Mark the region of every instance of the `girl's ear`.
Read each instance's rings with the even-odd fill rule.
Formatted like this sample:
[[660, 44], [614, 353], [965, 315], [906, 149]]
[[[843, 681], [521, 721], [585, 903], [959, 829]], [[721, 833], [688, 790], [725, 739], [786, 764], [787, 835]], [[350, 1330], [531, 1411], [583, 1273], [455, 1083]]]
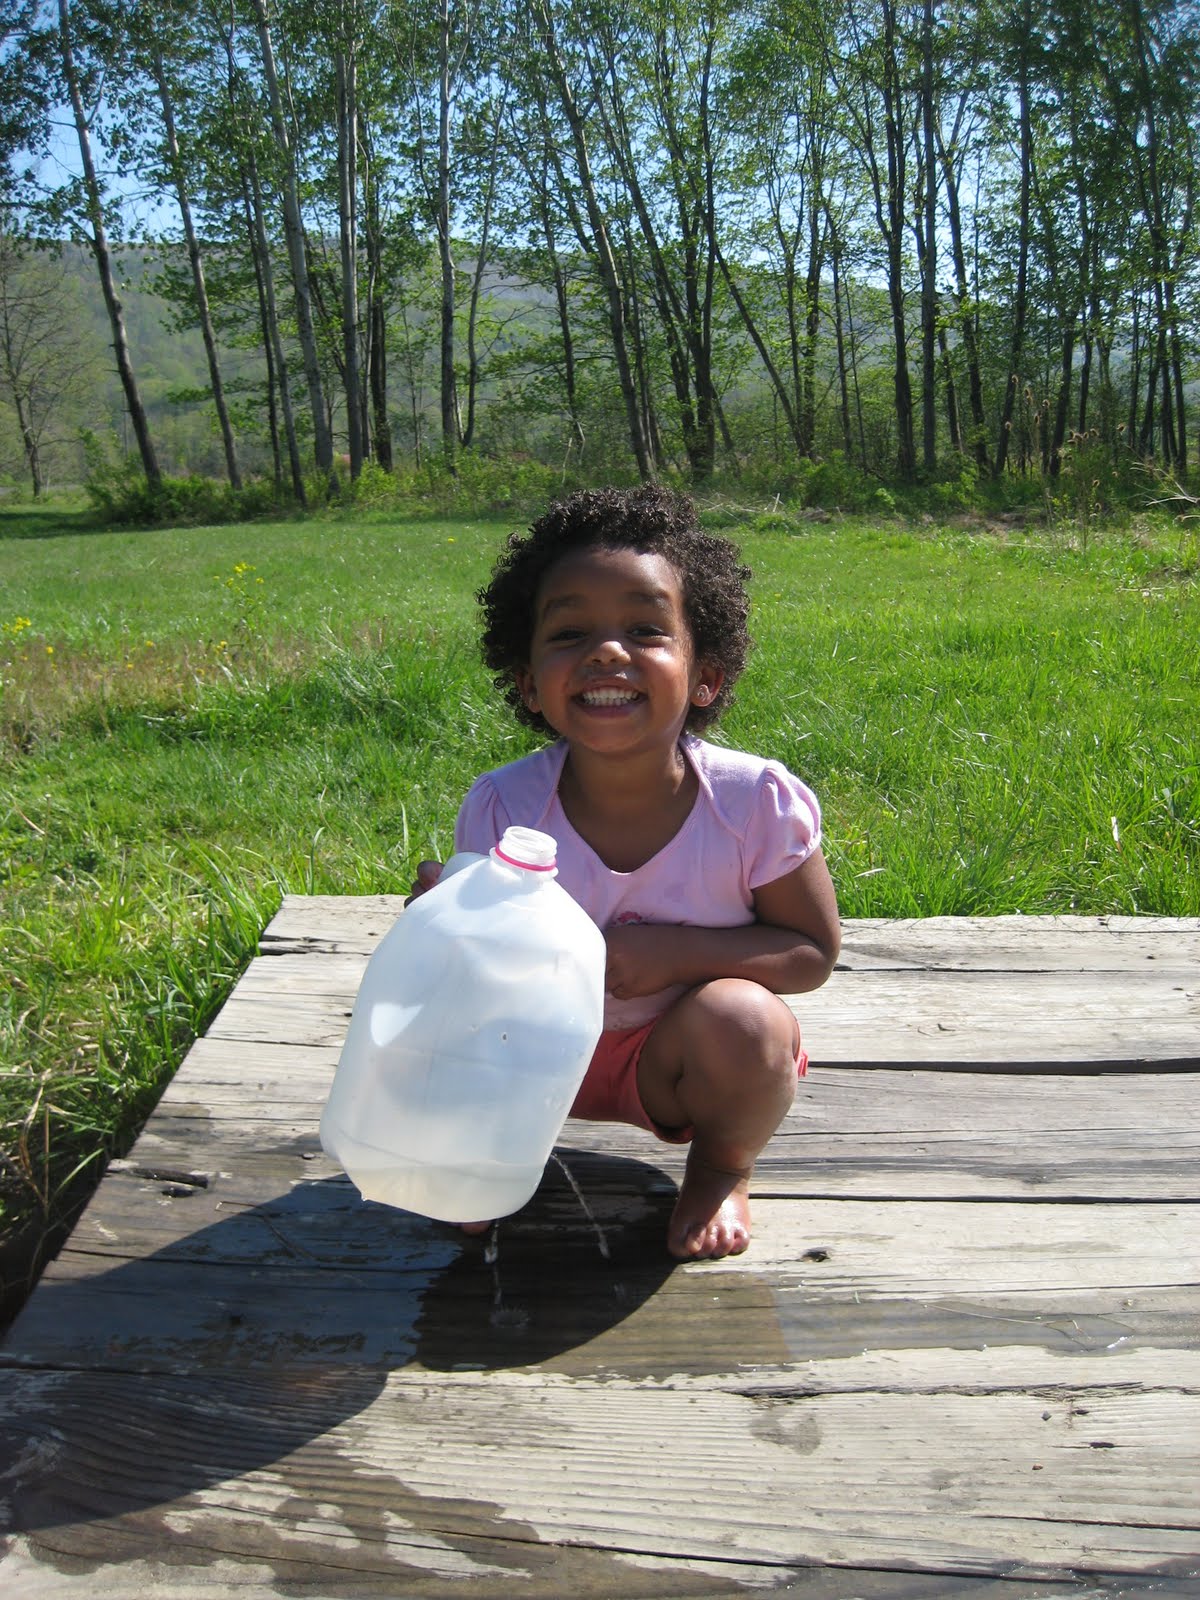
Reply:
[[529, 711], [536, 714], [540, 712], [540, 704], [538, 700], [533, 673], [527, 667], [515, 669], [514, 678], [517, 688], [522, 700]]
[[709, 705], [717, 697], [723, 684], [725, 674], [719, 667], [700, 662], [695, 669], [695, 679], [690, 697], [692, 704], [701, 707]]

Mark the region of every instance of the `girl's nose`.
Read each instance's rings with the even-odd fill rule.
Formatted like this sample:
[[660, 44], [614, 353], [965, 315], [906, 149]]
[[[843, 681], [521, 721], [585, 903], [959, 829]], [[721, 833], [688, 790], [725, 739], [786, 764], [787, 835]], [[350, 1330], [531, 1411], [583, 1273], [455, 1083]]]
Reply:
[[629, 657], [627, 650], [619, 637], [600, 634], [593, 639], [589, 651], [589, 659], [605, 664], [616, 661], [627, 661]]

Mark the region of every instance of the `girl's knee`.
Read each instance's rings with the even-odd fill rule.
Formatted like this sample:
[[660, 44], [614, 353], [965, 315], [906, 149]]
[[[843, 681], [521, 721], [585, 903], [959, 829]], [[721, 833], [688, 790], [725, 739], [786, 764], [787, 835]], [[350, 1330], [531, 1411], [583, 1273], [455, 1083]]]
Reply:
[[711, 1136], [714, 1126], [740, 1147], [759, 1149], [791, 1104], [796, 1086], [799, 1029], [789, 1009], [778, 996], [749, 980], [718, 979], [696, 988], [676, 1003], [647, 1043], [638, 1067], [638, 1089], [646, 1113], [664, 1127], [691, 1126]]
[[756, 1069], [794, 1085], [797, 1055], [800, 1042], [798, 1024], [783, 999], [756, 983], [743, 979], [729, 978], [712, 981], [694, 994], [693, 1037], [697, 1049], [718, 1061], [735, 1065], [743, 1072]]
[[790, 1052], [796, 1028], [794, 1016], [784, 1001], [777, 995], [755, 982], [739, 978], [721, 978], [708, 983], [694, 993], [698, 1009], [706, 1014], [712, 1025], [744, 1033], [751, 1039], [761, 1039], [764, 1044], [784, 1044]]

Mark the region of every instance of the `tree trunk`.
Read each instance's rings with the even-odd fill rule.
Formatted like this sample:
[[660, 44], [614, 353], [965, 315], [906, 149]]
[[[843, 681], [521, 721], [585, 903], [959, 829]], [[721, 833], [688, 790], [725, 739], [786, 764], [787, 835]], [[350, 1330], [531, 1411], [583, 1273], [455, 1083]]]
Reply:
[[[694, 234], [686, 214], [679, 210], [679, 252], [684, 259], [684, 300], [680, 297], [668, 266], [656, 224], [641, 183], [638, 156], [626, 127], [619, 68], [610, 44], [604, 51], [608, 83], [608, 100], [599, 70], [592, 66], [594, 98], [612, 154], [626, 188], [646, 251], [659, 325], [665, 341], [685, 451], [693, 481], [703, 481], [712, 474], [715, 440], [711, 407], [705, 422], [700, 418], [694, 385], [697, 375], [695, 361], [696, 329], [691, 326], [695, 313], [694, 282], [688, 282], [694, 268]], [[627, 249], [630, 265], [630, 282], [635, 284], [632, 240]]]
[[453, 98], [449, 0], [441, 0], [439, 14], [439, 107], [436, 218], [441, 278], [440, 327], [440, 406], [443, 456], [447, 467], [453, 474], [459, 442], [459, 421], [455, 369], [455, 267], [452, 250], [450, 206], [451, 178], [450, 152], [451, 114]]
[[392, 472], [394, 462], [387, 390], [387, 322], [383, 288], [383, 270], [381, 224], [377, 187], [372, 163], [368, 162], [365, 186], [365, 246], [368, 262], [368, 386], [370, 399], [374, 456], [383, 471]]
[[547, 63], [569, 126], [591, 232], [591, 246], [606, 298], [611, 339], [632, 447], [639, 474], [643, 481], [653, 481], [655, 472], [627, 348], [622, 287], [592, 174], [584, 121], [568, 81], [546, 0], [534, 0], [535, 14], [539, 22]]
[[1009, 362], [1009, 376], [1005, 391], [992, 476], [997, 479], [1004, 473], [1023, 360], [1027, 309], [1032, 151], [1028, 42], [1031, 21], [1029, 0], [1024, 0], [1019, 27], [1018, 99], [1020, 140], [1020, 175], [1018, 209], [1018, 269], [1013, 304]]
[[938, 344], [942, 367], [948, 430], [951, 449], [957, 454], [962, 454], [962, 442], [957, 390], [946, 330], [944, 326], [938, 326]]
[[18, 427], [21, 435], [23, 451], [31, 480], [32, 492], [35, 499], [39, 498], [44, 491], [45, 483], [41, 462], [39, 441], [31, 420], [24, 396], [14, 393], [14, 407], [17, 413]]
[[359, 342], [357, 207], [357, 100], [355, 47], [352, 21], [347, 31], [346, 48], [338, 53], [335, 60], [338, 138], [338, 198], [341, 277], [341, 314], [344, 384], [348, 449], [352, 481], [360, 475], [364, 458]]
[[817, 350], [820, 321], [820, 294], [825, 248], [824, 231], [821, 225], [818, 203], [819, 196], [815, 193], [809, 209], [808, 230], [808, 251], [805, 278], [805, 307], [803, 353], [799, 399], [801, 435], [804, 447], [800, 453], [808, 459], [814, 455], [816, 436], [816, 394]]
[[247, 205], [260, 277], [267, 325], [266, 334], [273, 354], [293, 491], [298, 504], [303, 507], [307, 502], [302, 463], [297, 438], [288, 367], [280, 329], [269, 241], [266, 230], [263, 200], [256, 162], [252, 150], [248, 157], [247, 180]]
[[28, 468], [30, 472], [32, 492], [35, 499], [39, 498], [44, 491], [45, 483], [40, 457], [40, 448], [36, 437], [31, 431], [25, 418], [18, 407], [19, 424]]
[[475, 436], [480, 369], [477, 341], [479, 306], [484, 275], [489, 257], [492, 217], [498, 181], [500, 129], [504, 114], [503, 98], [495, 112], [491, 130], [491, 146], [478, 245], [470, 290], [466, 333], [467, 343], [467, 411], [463, 434], [464, 448], [472, 448]]
[[1133, 296], [1130, 341], [1130, 368], [1128, 409], [1125, 422], [1126, 442], [1130, 450], [1135, 449], [1144, 341], [1141, 332], [1141, 297], [1135, 292]]
[[571, 188], [566, 184], [550, 126], [543, 86], [535, 79], [530, 86], [537, 117], [536, 127], [539, 137], [535, 140], [517, 138], [517, 148], [532, 191], [531, 200], [544, 243], [544, 258], [549, 267], [562, 350], [563, 387], [570, 430], [566, 451], [567, 459], [575, 446], [582, 453], [586, 440], [577, 398], [577, 358], [571, 316], [568, 278], [557, 243], [553, 205], [552, 168], [559, 181], [558, 194], [582, 248], [586, 248], [586, 231], [578, 214]]
[[831, 223], [831, 255], [836, 357], [837, 361], [839, 392], [839, 414], [843, 447], [848, 460], [852, 457], [853, 449], [848, 375], [846, 361], [845, 332], [842, 313], [842, 293], [840, 263], [840, 246], [838, 236]]
[[154, 490], [161, 486], [162, 478], [130, 356], [122, 304], [118, 294], [105, 225], [99, 184], [92, 155], [90, 135], [71, 38], [71, 24], [68, 0], [58, 0], [59, 36], [62, 69], [71, 105], [81, 157], [92, 248], [98, 271], [110, 325], [117, 367], [147, 482]]
[[544, 188], [538, 191], [539, 211], [547, 259], [550, 265], [563, 355], [563, 382], [570, 429], [570, 440], [582, 453], [585, 437], [578, 410], [577, 397], [576, 360], [567, 282], [556, 244], [553, 222]]
[[716, 251], [718, 264], [743, 324], [749, 334], [769, 379], [773, 393], [784, 415], [790, 437], [800, 456], [805, 455], [799, 421], [789, 386], [777, 366], [732, 270], [719, 246]]
[[957, 177], [951, 156], [939, 139], [938, 146], [944, 193], [946, 197], [950, 248], [955, 272], [955, 290], [956, 324], [960, 334], [967, 373], [967, 392], [971, 423], [971, 448], [977, 468], [986, 473], [989, 469], [986, 422], [976, 323], [963, 241]]
[[1186, 464], [1186, 439], [1184, 415], [1181, 348], [1167, 228], [1162, 176], [1159, 165], [1159, 140], [1155, 90], [1150, 69], [1149, 46], [1146, 37], [1141, 0], [1127, 0], [1136, 53], [1140, 108], [1145, 124], [1144, 148], [1137, 143], [1137, 170], [1150, 237], [1154, 293], [1159, 324], [1157, 360], [1162, 372], [1162, 438], [1165, 463], [1182, 473]]
[[234, 437], [225, 399], [200, 245], [194, 224], [185, 173], [177, 136], [174, 107], [161, 50], [155, 46], [152, 63], [163, 115], [169, 161], [181, 215], [196, 301], [196, 307], [206, 354], [213, 400], [223, 443], [227, 475], [233, 489], [241, 489], [241, 478]]
[[887, 285], [894, 344], [894, 387], [898, 441], [897, 470], [902, 480], [911, 480], [915, 470], [914, 415], [908, 361], [903, 252], [906, 197], [904, 136], [901, 123], [902, 113], [900, 64], [897, 58], [896, 18], [893, 0], [883, 0], [884, 32], [883, 76], [881, 87], [884, 102], [887, 166], [886, 196], [880, 196], [877, 187], [876, 200], [887, 248]]
[[318, 469], [332, 478], [334, 474], [333, 452], [312, 312], [312, 298], [294, 152], [285, 118], [265, 0], [253, 0], [275, 137], [283, 169], [283, 201], [285, 233], [294, 289], [297, 326], [308, 389], [314, 436], [314, 453]]
[[1053, 434], [1048, 451], [1050, 475], [1057, 477], [1061, 471], [1063, 450], [1065, 443], [1070, 407], [1076, 334], [1075, 322], [1073, 318], [1063, 329], [1060, 368], [1059, 390], [1056, 402]]
[[922, 347], [922, 461], [926, 474], [932, 474], [936, 466], [936, 355], [938, 300], [936, 278], [937, 249], [936, 234], [937, 165], [935, 157], [934, 121], [933, 50], [934, 0], [924, 0], [921, 45], [922, 67], [921, 101], [922, 107], [922, 142], [924, 169], [921, 268]]
[[243, 173], [241, 182], [244, 217], [250, 249], [250, 255], [254, 273], [264, 362], [266, 370], [266, 396], [269, 434], [271, 445], [274, 485], [277, 498], [282, 498], [284, 491], [283, 459], [280, 435], [276, 363], [260, 255], [255, 236], [253, 214], [248, 183]]

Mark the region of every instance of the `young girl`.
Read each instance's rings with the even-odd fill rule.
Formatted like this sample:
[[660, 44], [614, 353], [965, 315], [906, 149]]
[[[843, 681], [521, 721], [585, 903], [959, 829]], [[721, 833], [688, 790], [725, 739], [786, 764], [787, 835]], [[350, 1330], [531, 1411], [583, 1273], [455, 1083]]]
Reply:
[[[574, 1117], [628, 1122], [691, 1148], [668, 1230], [667, 1248], [680, 1259], [718, 1257], [746, 1250], [750, 1236], [749, 1181], [755, 1160], [787, 1112], [806, 1061], [793, 1013], [779, 996], [818, 988], [832, 971], [841, 941], [835, 894], [820, 847], [820, 812], [811, 791], [779, 764], [703, 742], [699, 737], [727, 704], [748, 652], [746, 570], [731, 543], [700, 530], [692, 503], [656, 487], [581, 492], [557, 504], [525, 534], [514, 534], [479, 599], [484, 613], [483, 655], [520, 720], [557, 737], [557, 742], [475, 781], [457, 817], [455, 848], [485, 853], [513, 823], [555, 836], [559, 881], [606, 933], [607, 953], [605, 1029], [571, 1113]], [[414, 894], [437, 882], [438, 863], [421, 863]]]

